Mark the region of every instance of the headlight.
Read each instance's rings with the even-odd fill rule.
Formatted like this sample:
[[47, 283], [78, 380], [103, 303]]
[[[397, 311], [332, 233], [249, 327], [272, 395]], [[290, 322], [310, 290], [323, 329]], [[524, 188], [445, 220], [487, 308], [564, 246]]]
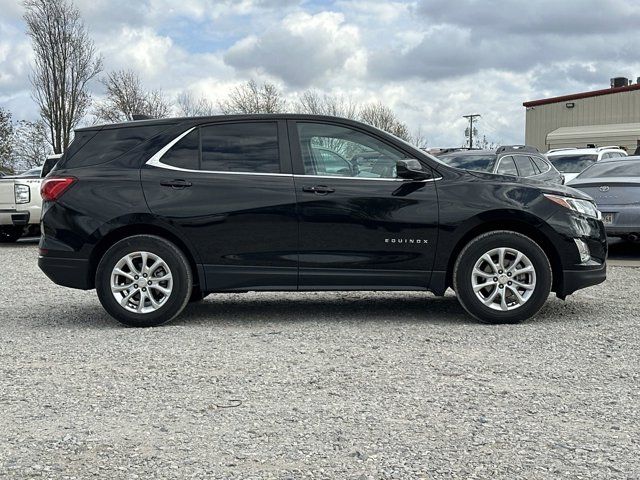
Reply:
[[602, 216], [600, 211], [596, 208], [595, 204], [590, 201], [557, 195], [549, 194], [544, 194], [545, 197], [554, 202], [564, 207], [589, 217], [600, 219]]
[[30, 187], [27, 185], [14, 185], [15, 196], [15, 200], [16, 204], [24, 204], [29, 203], [30, 199]]

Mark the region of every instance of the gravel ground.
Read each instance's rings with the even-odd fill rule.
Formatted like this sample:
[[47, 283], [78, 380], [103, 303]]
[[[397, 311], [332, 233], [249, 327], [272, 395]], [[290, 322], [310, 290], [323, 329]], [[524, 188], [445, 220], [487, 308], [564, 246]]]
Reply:
[[376, 478], [640, 478], [639, 370], [640, 269], [612, 267], [606, 284], [582, 291], [564, 303], [552, 297], [536, 319], [518, 326], [485, 326], [469, 321], [453, 296], [438, 298], [422, 293], [329, 293], [216, 295], [188, 308], [179, 320], [159, 329], [124, 329], [104, 313], [94, 293], [56, 287], [37, 269], [35, 245], [0, 246], [0, 478], [155, 478]]

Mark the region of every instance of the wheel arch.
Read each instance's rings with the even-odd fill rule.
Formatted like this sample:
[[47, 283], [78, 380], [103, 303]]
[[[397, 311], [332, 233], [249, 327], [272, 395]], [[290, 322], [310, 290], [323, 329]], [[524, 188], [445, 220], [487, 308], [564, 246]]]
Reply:
[[552, 291], [556, 291], [563, 281], [563, 267], [559, 252], [555, 247], [553, 241], [547, 232], [549, 228], [542, 220], [528, 214], [522, 216], [522, 212], [518, 212], [518, 216], [502, 212], [496, 212], [488, 219], [476, 218], [461, 234], [449, 254], [445, 280], [445, 288], [453, 286], [453, 271], [456, 260], [464, 247], [473, 239], [480, 235], [493, 231], [506, 230], [517, 232], [534, 240], [543, 250], [547, 256], [551, 265], [553, 278]]
[[145, 234], [158, 236], [175, 244], [185, 255], [193, 272], [194, 288], [201, 288], [204, 284], [204, 274], [197, 261], [195, 253], [179, 235], [173, 232], [168, 228], [155, 224], [130, 224], [118, 227], [110, 231], [105, 235], [101, 237], [92, 250], [89, 258], [90, 270], [90, 279], [95, 283], [95, 277], [98, 265], [105, 252], [113, 245], [117, 242], [125, 238], [135, 235]]

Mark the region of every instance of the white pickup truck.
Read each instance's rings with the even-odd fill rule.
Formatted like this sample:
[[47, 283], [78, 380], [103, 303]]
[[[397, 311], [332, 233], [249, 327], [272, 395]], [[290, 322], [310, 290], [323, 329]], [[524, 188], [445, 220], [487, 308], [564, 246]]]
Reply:
[[[0, 177], [0, 243], [16, 242], [24, 233], [34, 233], [38, 230], [40, 222], [42, 202], [40, 194], [42, 167], [38, 167], [29, 170], [20, 175]], [[53, 155], [47, 158], [47, 162], [57, 161], [60, 155]]]

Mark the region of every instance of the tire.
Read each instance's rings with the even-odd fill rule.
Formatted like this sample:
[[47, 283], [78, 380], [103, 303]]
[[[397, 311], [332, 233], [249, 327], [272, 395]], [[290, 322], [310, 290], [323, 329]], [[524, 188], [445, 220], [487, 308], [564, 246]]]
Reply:
[[[108, 249], [100, 260], [96, 273], [96, 290], [101, 303], [110, 315], [125, 325], [136, 327], [149, 327], [158, 326], [171, 320], [180, 314], [190, 299], [192, 292], [193, 278], [189, 263], [182, 251], [172, 243], [160, 237], [151, 235], [136, 235], [121, 240]], [[143, 262], [147, 264], [147, 269], [142, 268]], [[141, 305], [140, 299], [144, 299]]]
[[11, 225], [7, 225], [5, 226], [0, 226], [0, 243], [14, 243], [23, 235], [24, 227], [15, 226]]
[[[505, 230], [486, 233], [479, 236], [468, 243], [461, 252], [454, 266], [453, 279], [453, 286], [460, 303], [468, 313], [483, 323], [498, 324], [514, 324], [531, 318], [542, 308], [550, 293], [552, 282], [552, 270], [546, 254], [538, 244], [528, 237], [519, 233]], [[499, 262], [502, 254], [503, 261]], [[523, 257], [518, 257], [519, 252]]]

